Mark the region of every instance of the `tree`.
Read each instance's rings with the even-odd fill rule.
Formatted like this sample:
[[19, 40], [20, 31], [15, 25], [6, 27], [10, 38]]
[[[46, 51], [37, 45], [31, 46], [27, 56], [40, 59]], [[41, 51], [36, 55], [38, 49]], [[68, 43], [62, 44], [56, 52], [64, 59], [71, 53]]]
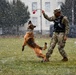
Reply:
[[72, 0], [65, 0], [65, 3], [62, 3], [61, 10], [63, 14], [64, 15], [68, 17], [70, 23], [71, 25], [72, 19], [72, 5], [71, 7], [72, 3]]
[[13, 0], [13, 9], [14, 9], [13, 13], [12, 13], [14, 18], [13, 22], [14, 24], [17, 28], [17, 33], [19, 30], [19, 26], [23, 25], [27, 22], [30, 17], [29, 15], [31, 14], [28, 12], [28, 6], [24, 7], [26, 6], [19, 0], [16, 1], [18, 2], [14, 2]]
[[[68, 17], [70, 24], [71, 26], [72, 24], [72, 17], [74, 20], [74, 25], [76, 25], [76, 20], [75, 22], [76, 18], [75, 15], [76, 17], [76, 0], [65, 0], [65, 3], [62, 3], [61, 9], [63, 14]], [[72, 9], [73, 11], [74, 9], [74, 14], [73, 13]], [[74, 19], [73, 17], [74, 16]]]
[[8, 33], [6, 32], [12, 33], [12, 31], [14, 28], [18, 28], [16, 29], [18, 33], [19, 31], [19, 26], [23, 25], [27, 22], [30, 17], [30, 14], [28, 10], [28, 6], [24, 6], [26, 5], [19, 0], [15, 0], [17, 1], [13, 0], [13, 3], [6, 2], [6, 0], [0, 0], [0, 26], [3, 30], [3, 33]]
[[76, 0], [74, 0], [74, 23], [76, 26]]
[[65, 0], [65, 4], [62, 4], [61, 9], [64, 15], [66, 15], [68, 17], [70, 24], [69, 29], [70, 27], [69, 32], [69, 36], [72, 37], [76, 37], [76, 16], [75, 18], [76, 14], [76, 0]]
[[7, 23], [8, 17], [9, 5], [8, 1], [7, 3], [6, 0], [0, 0], [0, 26], [2, 29], [4, 33], [5, 31], [4, 30], [7, 26], [7, 25], [8, 21]]

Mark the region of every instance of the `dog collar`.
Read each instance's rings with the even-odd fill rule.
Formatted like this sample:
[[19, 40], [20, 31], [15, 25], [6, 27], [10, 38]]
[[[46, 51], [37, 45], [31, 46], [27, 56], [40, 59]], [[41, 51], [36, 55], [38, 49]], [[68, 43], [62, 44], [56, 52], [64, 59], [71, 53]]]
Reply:
[[27, 29], [27, 32], [33, 32], [33, 30], [29, 29]]

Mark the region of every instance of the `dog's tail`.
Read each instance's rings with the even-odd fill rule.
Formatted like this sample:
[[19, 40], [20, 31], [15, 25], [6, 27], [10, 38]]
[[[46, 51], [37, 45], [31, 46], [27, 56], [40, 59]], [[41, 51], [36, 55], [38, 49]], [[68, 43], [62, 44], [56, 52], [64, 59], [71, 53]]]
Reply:
[[47, 43], [45, 41], [44, 47], [41, 49], [43, 50], [47, 49]]

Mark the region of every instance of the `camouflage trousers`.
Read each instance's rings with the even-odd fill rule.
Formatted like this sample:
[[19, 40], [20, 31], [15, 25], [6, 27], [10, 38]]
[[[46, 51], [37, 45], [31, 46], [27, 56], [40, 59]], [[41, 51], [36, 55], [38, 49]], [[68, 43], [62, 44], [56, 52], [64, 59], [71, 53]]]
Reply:
[[48, 48], [48, 52], [46, 54], [46, 58], [49, 58], [53, 52], [54, 47], [55, 49], [56, 44], [58, 44], [58, 49], [60, 53], [62, 56], [63, 57], [67, 57], [67, 55], [64, 50], [65, 45], [66, 41], [64, 39], [65, 34], [61, 32], [62, 33], [59, 33], [53, 32], [53, 35], [50, 43], [50, 47]]

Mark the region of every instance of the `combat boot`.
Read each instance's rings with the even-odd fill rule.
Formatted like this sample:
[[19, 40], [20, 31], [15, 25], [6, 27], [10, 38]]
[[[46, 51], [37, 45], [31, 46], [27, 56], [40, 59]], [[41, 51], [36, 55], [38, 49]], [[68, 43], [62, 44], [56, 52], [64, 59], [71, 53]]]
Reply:
[[62, 61], [68, 61], [68, 58], [67, 57], [63, 57]]
[[40, 61], [42, 62], [49, 62], [49, 58], [47, 58], [42, 60]]

